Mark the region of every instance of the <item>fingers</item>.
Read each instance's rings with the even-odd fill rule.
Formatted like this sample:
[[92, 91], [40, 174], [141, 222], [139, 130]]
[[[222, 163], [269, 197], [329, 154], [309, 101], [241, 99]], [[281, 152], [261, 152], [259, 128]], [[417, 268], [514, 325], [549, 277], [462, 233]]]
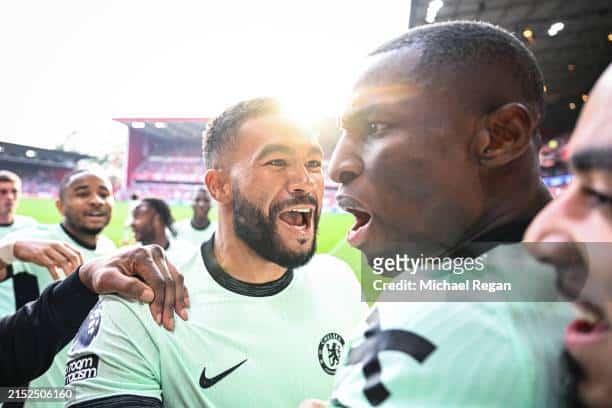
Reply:
[[78, 267], [78, 257], [66, 252], [66, 251], [60, 244], [53, 244], [43, 250], [42, 259], [48, 270], [61, 268], [67, 276], [70, 274]]
[[166, 278], [165, 290], [162, 314], [162, 321], [164, 326], [169, 330], [174, 330], [174, 313], [176, 297], [176, 284], [171, 275], [163, 251], [155, 249], [151, 252], [155, 262], [163, 276]]
[[[131, 264], [133, 269], [131, 272], [141, 278], [152, 290], [154, 294], [153, 300], [150, 305], [150, 310], [154, 319], [158, 324], [162, 324], [162, 322], [166, 292], [167, 275], [164, 275], [155, 261], [153, 251], [162, 251], [161, 247], [154, 245], [154, 246], [135, 248], [131, 254], [133, 261]], [[162, 257], [164, 252], [160, 252]], [[156, 255], [159, 259], [160, 254]]]
[[189, 306], [189, 297], [187, 289], [184, 284], [184, 277], [178, 271], [172, 263], [168, 261], [167, 264], [168, 269], [173, 281], [175, 282], [175, 294], [176, 304], [174, 308], [179, 316], [186, 321], [188, 318], [188, 314], [187, 309]]
[[54, 280], [59, 280], [61, 277], [58, 269], [56, 265], [57, 265], [52, 259], [43, 254], [40, 254], [38, 260], [38, 264], [45, 267], [49, 272], [53, 279]]
[[[101, 282], [98, 283], [102, 287], [107, 287], [109, 292], [118, 294], [123, 297], [130, 299], [138, 300], [146, 302], [151, 302], [154, 297], [153, 291], [145, 284], [136, 278], [125, 275], [113, 268], [109, 268], [107, 273], [101, 274]], [[106, 283], [102, 281], [106, 279]]]

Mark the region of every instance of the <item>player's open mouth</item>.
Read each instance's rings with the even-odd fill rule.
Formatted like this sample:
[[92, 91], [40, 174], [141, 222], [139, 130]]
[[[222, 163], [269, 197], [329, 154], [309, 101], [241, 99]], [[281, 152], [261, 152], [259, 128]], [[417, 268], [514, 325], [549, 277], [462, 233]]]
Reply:
[[565, 339], [566, 346], [569, 350], [592, 345], [600, 341], [610, 333], [610, 323], [605, 319], [604, 314], [597, 306], [587, 302], [574, 303], [580, 316], [566, 328]]
[[314, 223], [314, 218], [315, 208], [312, 206], [307, 206], [303, 205], [301, 206], [293, 207], [284, 210], [278, 215], [283, 224], [296, 231], [302, 232], [306, 232], [310, 230]]
[[352, 245], [356, 247], [362, 243], [365, 239], [364, 235], [369, 225], [372, 218], [370, 214], [362, 209], [358, 209], [348, 207], [344, 210], [350, 213], [355, 217], [355, 223], [348, 232], [347, 241]]

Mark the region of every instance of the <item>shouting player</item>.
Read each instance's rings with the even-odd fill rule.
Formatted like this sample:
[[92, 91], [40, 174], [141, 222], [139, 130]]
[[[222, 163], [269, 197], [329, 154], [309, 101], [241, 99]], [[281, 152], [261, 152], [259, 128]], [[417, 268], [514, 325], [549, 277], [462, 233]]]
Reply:
[[[487, 261], [481, 275], [501, 274], [513, 278], [532, 271], [510, 266], [516, 257], [530, 258], [518, 243], [531, 219], [551, 198], [539, 178], [537, 155], [537, 131], [544, 108], [542, 75], [531, 52], [509, 32], [482, 22], [450, 22], [418, 27], [374, 51], [354, 88], [354, 96], [342, 119], [343, 134], [330, 163], [331, 178], [340, 183], [337, 202], [356, 216], [356, 224], [349, 233], [348, 242], [362, 251], [370, 262], [401, 249], [416, 255], [455, 257], [476, 241], [489, 243], [490, 251], [477, 254]], [[397, 407], [416, 406], [559, 406], [559, 364], [562, 346], [561, 330], [572, 314], [565, 303], [507, 302], [420, 302], [408, 292], [401, 302], [379, 302], [367, 321], [367, 327], [353, 340], [337, 373], [332, 405]], [[534, 273], [537, 297], [548, 300], [554, 297], [553, 275], [541, 283]]]
[[96, 312], [99, 316], [97, 329], [74, 343], [66, 369], [66, 382], [75, 388], [75, 408], [108, 405], [127, 407], [159, 406], [186, 407], [295, 407], [304, 397], [329, 395], [346, 337], [363, 316], [367, 306], [360, 302], [359, 286], [348, 265], [328, 255], [314, 255], [323, 192], [322, 151], [312, 133], [285, 116], [274, 100], [263, 98], [239, 103], [222, 113], [209, 128], [205, 144], [207, 189], [219, 205], [218, 232], [201, 246], [201, 253], [180, 270], [189, 289], [191, 306], [188, 322], [179, 321], [171, 335], [150, 322], [142, 305], [111, 296], [104, 298]]
[[565, 192], [542, 211], [528, 229], [525, 240], [536, 244], [528, 244], [535, 256], [556, 266], [560, 291], [572, 299], [576, 299], [582, 317], [567, 327], [565, 335], [565, 346], [579, 366], [577, 382], [579, 397], [582, 405], [593, 407], [609, 407], [612, 400], [612, 334], [611, 330], [612, 314], [612, 258], [610, 248], [612, 241], [612, 112], [612, 64], [596, 83], [582, 112], [569, 145], [570, 161], [574, 174], [574, 180]]

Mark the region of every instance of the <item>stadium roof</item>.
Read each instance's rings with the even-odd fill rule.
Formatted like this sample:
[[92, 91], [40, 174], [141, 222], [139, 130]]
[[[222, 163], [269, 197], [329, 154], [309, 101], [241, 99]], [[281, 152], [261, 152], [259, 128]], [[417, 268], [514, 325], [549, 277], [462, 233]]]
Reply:
[[33, 164], [45, 166], [65, 168], [73, 168], [80, 159], [91, 159], [94, 157], [74, 152], [70, 152], [61, 150], [47, 149], [25, 145], [4, 142], [0, 142], [0, 162], [5, 162], [29, 164]]
[[115, 118], [114, 120], [124, 124], [133, 129], [137, 129], [144, 134], [153, 137], [167, 139], [201, 139], [203, 131], [207, 130], [207, 125], [210, 119], [206, 118]]
[[411, 0], [410, 27], [426, 24], [426, 20], [444, 21], [462, 19], [487, 21], [501, 26], [513, 32], [526, 42], [537, 58], [542, 68], [547, 88], [546, 98], [547, 108], [543, 129], [555, 135], [572, 130], [583, 102], [583, 95], [587, 95], [599, 76], [612, 61], [612, 2], [608, 0], [582, 0], [578, 1], [556, 0], [443, 0]]

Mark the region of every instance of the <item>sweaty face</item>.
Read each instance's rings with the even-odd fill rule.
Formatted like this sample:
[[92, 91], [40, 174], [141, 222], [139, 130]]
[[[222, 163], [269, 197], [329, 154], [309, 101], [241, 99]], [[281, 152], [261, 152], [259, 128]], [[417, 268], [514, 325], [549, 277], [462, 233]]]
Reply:
[[112, 187], [109, 180], [92, 173], [81, 173], [72, 177], [65, 188], [61, 198], [61, 211], [65, 219], [66, 223], [77, 231], [90, 235], [97, 235], [107, 226], [110, 221], [114, 199], [112, 195]]
[[568, 189], [546, 207], [538, 216], [527, 231], [524, 241], [537, 243], [530, 246], [532, 252], [537, 258], [556, 266], [560, 291], [571, 299], [575, 299], [580, 317], [567, 328], [565, 340], [566, 348], [579, 365], [584, 375], [579, 380], [579, 391], [582, 399], [591, 406], [608, 406], [612, 398], [612, 178], [612, 115], [609, 110], [612, 105], [612, 69], [608, 69], [596, 85], [581, 115], [569, 146], [571, 164], [575, 177]]
[[203, 191], [199, 191], [195, 197], [192, 207], [194, 212], [194, 218], [198, 219], [202, 219], [206, 218], [210, 209], [211, 205], [210, 198], [207, 192]]
[[371, 57], [369, 65], [355, 86], [353, 97], [342, 118], [343, 134], [334, 152], [330, 166], [331, 179], [341, 184], [337, 197], [339, 205], [355, 215], [356, 222], [348, 234], [348, 242], [362, 251], [371, 262], [372, 258], [399, 249], [416, 253], [440, 252], [452, 247], [458, 242], [479, 213], [482, 202], [478, 197], [481, 189], [478, 178], [477, 168], [468, 155], [468, 143], [473, 125], [472, 120], [450, 96], [421, 87], [411, 74], [419, 59], [419, 54], [411, 49]]
[[154, 220], [155, 212], [145, 203], [141, 203], [132, 211], [132, 222], [130, 225], [134, 233], [134, 237], [137, 242], [140, 242], [146, 245], [155, 241], [155, 225]]
[[263, 258], [288, 268], [296, 267], [304, 264], [311, 258], [316, 246], [316, 235], [323, 192], [322, 153], [320, 147], [309, 131], [280, 115], [269, 115], [249, 120], [242, 125], [238, 133], [238, 143], [232, 155], [233, 161], [231, 175], [233, 198], [232, 205], [235, 234]]
[[4, 217], [9, 216], [11, 219], [17, 207], [20, 191], [20, 186], [10, 181], [0, 181], [0, 216]]

